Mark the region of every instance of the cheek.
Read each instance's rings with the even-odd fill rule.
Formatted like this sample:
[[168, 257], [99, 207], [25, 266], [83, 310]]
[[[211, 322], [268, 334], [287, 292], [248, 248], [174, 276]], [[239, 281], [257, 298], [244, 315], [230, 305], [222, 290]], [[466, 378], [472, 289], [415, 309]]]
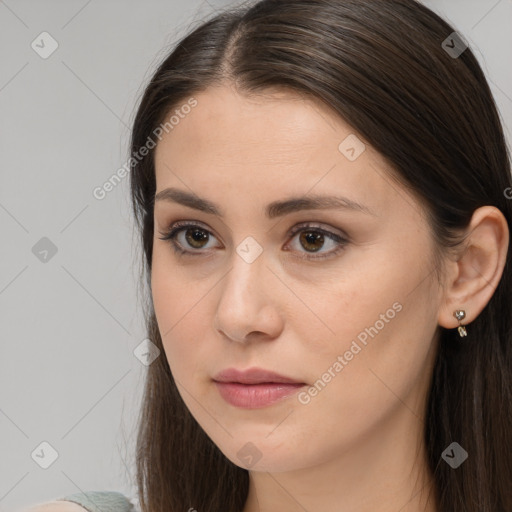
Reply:
[[[382, 338], [391, 330], [390, 325], [400, 326], [405, 315], [402, 311], [406, 304], [414, 299], [414, 290], [427, 274], [428, 262], [417, 259], [418, 255], [394, 250], [390, 245], [349, 252], [339, 267], [325, 272], [311, 272], [307, 280], [303, 278], [292, 283], [294, 295], [302, 300], [298, 301], [291, 296], [289, 314], [286, 320], [292, 328], [298, 328], [294, 335], [296, 339], [307, 341], [310, 351], [322, 360], [326, 355], [343, 353], [350, 348], [352, 341], [358, 340], [362, 346], [377, 337]], [[416, 291], [423, 294], [425, 289], [421, 288]]]
[[437, 301], [434, 291], [434, 279], [428, 279], [430, 268], [427, 260], [413, 254], [392, 259], [387, 263], [377, 261], [375, 266], [364, 275], [354, 275], [355, 280], [346, 281], [343, 288], [330, 291], [330, 297], [336, 297], [323, 310], [326, 319], [331, 319], [331, 326], [337, 334], [330, 337], [334, 342], [321, 346], [321, 340], [317, 341], [319, 350], [311, 351], [311, 364], [316, 370], [317, 377], [323, 381], [322, 376], [342, 357], [342, 362], [331, 370], [337, 375], [321, 394], [326, 394], [322, 399], [336, 402], [340, 408], [353, 411], [353, 422], [367, 421], [370, 416], [379, 414], [403, 397], [407, 396], [420, 379], [429, 373], [433, 355], [432, 342], [436, 328]]
[[[432, 368], [435, 349], [432, 339], [435, 333], [435, 312], [423, 311], [418, 320], [417, 309], [404, 304], [402, 310], [379, 331], [368, 330], [366, 345], [349, 335], [340, 342], [344, 345], [321, 360], [311, 353], [311, 363], [317, 369], [315, 382], [303, 397], [295, 418], [301, 418], [302, 428], [300, 433], [306, 452], [302, 455], [315, 459], [328, 460], [335, 451], [344, 449], [381, 426], [389, 418], [396, 415], [412, 419], [421, 417], [423, 413], [424, 398]], [[319, 431], [325, 440], [318, 445], [308, 445], [311, 431]], [[322, 426], [318, 425], [318, 418], [322, 418]], [[374, 326], [369, 319], [367, 327]], [[342, 355], [342, 364], [337, 358]], [[330, 376], [329, 367], [335, 376]]]
[[170, 258], [154, 253], [152, 265], [151, 283], [154, 309], [165, 353], [174, 377], [181, 382], [190, 380], [195, 373], [195, 366], [200, 364], [199, 350], [205, 337], [205, 314], [204, 310], [205, 296], [209, 288], [206, 284], [198, 282], [192, 285], [177, 265], [170, 266]]
[[[306, 302], [313, 305], [317, 319], [303, 307], [290, 313], [290, 328], [295, 330], [291, 336], [303, 345], [304, 357], [308, 359], [303, 372], [318, 391], [312, 391], [311, 403], [337, 403], [337, 407], [353, 411], [353, 421], [357, 423], [388, 406], [387, 398], [397, 401], [397, 396], [405, 396], [415, 384], [429, 369], [431, 343], [435, 333], [437, 304], [429, 262], [420, 250], [391, 254], [383, 250], [372, 252], [372, 261], [360, 261], [360, 265], [338, 275], [316, 287], [311, 286]], [[305, 287], [295, 291], [299, 295], [307, 291]]]

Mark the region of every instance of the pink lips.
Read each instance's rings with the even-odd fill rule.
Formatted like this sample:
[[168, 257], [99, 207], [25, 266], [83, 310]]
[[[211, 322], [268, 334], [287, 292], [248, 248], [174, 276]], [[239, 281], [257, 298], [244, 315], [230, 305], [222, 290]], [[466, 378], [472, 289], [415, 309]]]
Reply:
[[213, 379], [222, 398], [232, 405], [237, 407], [246, 408], [259, 408], [267, 406], [289, 396], [295, 394], [298, 389], [306, 385], [305, 383], [265, 370], [258, 368], [251, 368], [245, 371], [240, 371], [233, 368], [229, 368], [216, 375]]

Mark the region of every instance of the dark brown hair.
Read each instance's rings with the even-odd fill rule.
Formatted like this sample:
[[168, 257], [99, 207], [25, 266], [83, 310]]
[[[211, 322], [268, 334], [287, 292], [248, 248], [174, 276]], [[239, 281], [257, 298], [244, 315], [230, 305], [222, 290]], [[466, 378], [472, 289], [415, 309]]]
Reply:
[[[499, 208], [511, 227], [511, 206], [504, 193], [511, 184], [509, 155], [497, 109], [484, 74], [470, 48], [454, 59], [441, 45], [455, 29], [423, 5], [411, 0], [265, 0], [248, 6], [232, 8], [201, 24], [179, 42], [154, 73], [144, 92], [133, 125], [130, 151], [137, 154], [172, 110], [209, 86], [231, 83], [243, 94], [262, 93], [278, 87], [308, 95], [326, 104], [387, 159], [401, 184], [418, 196], [427, 209], [430, 226], [440, 254], [460, 242], [459, 234], [467, 227], [475, 209], [487, 204]], [[509, 247], [505, 269], [497, 289], [480, 315], [468, 326], [468, 337], [459, 342], [457, 330], [438, 327], [439, 345], [427, 403], [424, 437], [434, 481], [435, 501], [440, 512], [512, 512], [512, 373], [511, 256]], [[201, 512], [241, 512], [248, 494], [248, 471], [231, 463], [197, 424], [179, 395], [166, 358], [162, 355], [149, 366], [137, 437], [137, 482], [142, 512], [182, 512], [192, 507]], [[144, 254], [141, 272], [150, 293], [155, 184], [154, 153], [152, 149], [146, 157], [135, 162], [131, 174], [131, 198]], [[467, 460], [455, 470], [441, 459], [441, 453], [455, 440], [470, 454]], [[148, 337], [164, 352], [149, 292], [144, 303]]]

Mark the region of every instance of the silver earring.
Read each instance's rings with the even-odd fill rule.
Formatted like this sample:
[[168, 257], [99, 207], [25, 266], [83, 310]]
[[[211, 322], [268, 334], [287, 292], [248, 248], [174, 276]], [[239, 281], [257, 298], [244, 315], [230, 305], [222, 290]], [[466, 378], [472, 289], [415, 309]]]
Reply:
[[453, 315], [459, 322], [459, 324], [458, 331], [461, 338], [467, 336], [467, 331], [465, 326], [461, 324], [461, 320], [463, 320], [464, 319], [466, 315], [465, 310], [455, 310], [453, 314]]

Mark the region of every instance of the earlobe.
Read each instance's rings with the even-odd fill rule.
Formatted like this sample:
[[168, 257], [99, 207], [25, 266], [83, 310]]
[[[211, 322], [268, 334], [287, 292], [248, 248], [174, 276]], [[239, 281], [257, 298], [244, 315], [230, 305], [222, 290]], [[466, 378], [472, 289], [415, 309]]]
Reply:
[[[465, 326], [475, 320], [488, 303], [495, 291], [502, 276], [507, 258], [509, 239], [509, 230], [507, 222], [503, 214], [498, 208], [491, 206], [484, 206], [475, 210], [467, 230], [467, 236], [457, 260], [450, 265], [455, 265], [452, 280], [445, 283], [443, 303], [439, 311], [438, 324], [449, 329], [459, 327], [459, 335], [464, 336], [470, 331], [470, 327], [466, 332]], [[457, 310], [465, 312], [456, 314]]]

